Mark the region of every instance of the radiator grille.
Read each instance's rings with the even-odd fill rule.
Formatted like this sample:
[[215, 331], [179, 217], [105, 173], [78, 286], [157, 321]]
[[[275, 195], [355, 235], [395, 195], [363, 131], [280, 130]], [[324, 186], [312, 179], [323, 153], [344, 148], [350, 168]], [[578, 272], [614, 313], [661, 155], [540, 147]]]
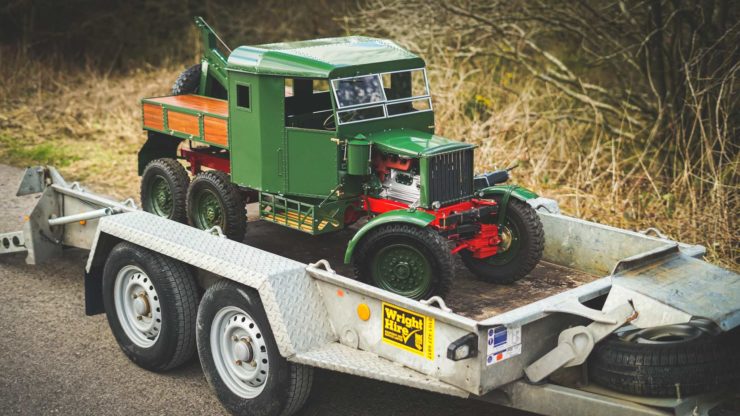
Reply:
[[443, 205], [463, 200], [472, 196], [473, 192], [473, 149], [467, 149], [461, 151], [448, 153], [432, 156], [428, 158], [428, 188], [428, 200], [430, 204], [437, 201]]

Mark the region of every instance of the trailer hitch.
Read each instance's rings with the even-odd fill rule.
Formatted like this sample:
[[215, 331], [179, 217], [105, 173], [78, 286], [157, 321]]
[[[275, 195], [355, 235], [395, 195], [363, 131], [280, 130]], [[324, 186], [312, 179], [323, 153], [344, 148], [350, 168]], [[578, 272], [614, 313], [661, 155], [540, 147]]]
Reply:
[[557, 347], [552, 350], [524, 369], [527, 380], [537, 383], [541, 381], [560, 368], [576, 366], [583, 363], [593, 349], [594, 345], [620, 327], [636, 318], [637, 312], [631, 302], [626, 302], [603, 314], [604, 319], [592, 323], [587, 326], [578, 326], [566, 329], [559, 334]]

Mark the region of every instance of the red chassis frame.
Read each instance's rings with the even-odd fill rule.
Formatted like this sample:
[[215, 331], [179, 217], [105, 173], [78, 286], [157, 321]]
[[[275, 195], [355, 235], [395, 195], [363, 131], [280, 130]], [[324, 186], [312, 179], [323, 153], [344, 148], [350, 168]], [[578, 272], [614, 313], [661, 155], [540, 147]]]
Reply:
[[181, 155], [190, 165], [190, 173], [194, 176], [201, 171], [201, 167], [205, 167], [220, 171], [227, 173], [230, 173], [230, 160], [227, 158], [216, 156], [205, 151], [200, 151], [195, 149], [181, 148]]
[[[445, 226], [445, 219], [452, 215], [463, 213], [484, 206], [497, 206], [496, 202], [491, 200], [471, 199], [471, 200], [443, 207], [436, 210], [430, 210], [421, 208], [417, 209], [435, 216], [435, 218], [429, 225], [434, 228], [447, 233], [447, 238], [454, 241], [456, 245], [452, 252], [453, 254], [465, 249], [470, 250], [474, 258], [485, 258], [495, 255], [498, 250], [498, 246], [501, 241], [497, 225], [480, 223], [480, 230], [471, 238], [464, 239], [454, 232], [457, 225]], [[394, 210], [408, 209], [409, 205], [401, 202], [367, 196], [362, 196], [362, 209], [377, 215]]]

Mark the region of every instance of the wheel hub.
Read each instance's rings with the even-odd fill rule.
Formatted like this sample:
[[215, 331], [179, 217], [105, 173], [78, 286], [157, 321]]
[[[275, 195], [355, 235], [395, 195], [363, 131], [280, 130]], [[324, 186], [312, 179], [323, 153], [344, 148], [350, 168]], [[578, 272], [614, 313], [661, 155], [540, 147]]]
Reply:
[[427, 289], [431, 273], [428, 262], [418, 250], [411, 246], [399, 244], [385, 247], [378, 251], [374, 259], [374, 279], [378, 286], [411, 297], [416, 296]]
[[499, 247], [500, 248], [499, 252], [507, 251], [511, 246], [513, 238], [511, 230], [508, 227], [504, 226], [500, 228], [499, 236], [500, 240]]
[[394, 270], [395, 272], [396, 277], [401, 280], [405, 280], [410, 277], [411, 273], [411, 267], [407, 262], [403, 261], [397, 263]]
[[142, 291], [135, 295], [134, 296], [133, 309], [138, 316], [149, 315], [150, 311], [149, 301], [146, 293]]
[[269, 359], [264, 336], [254, 320], [246, 312], [236, 307], [230, 306], [224, 308], [216, 314], [212, 322], [210, 342], [214, 363], [220, 375], [231, 391], [244, 398], [254, 398], [263, 390], [269, 371]]
[[151, 347], [156, 341], [160, 333], [162, 322], [161, 308], [157, 291], [148, 276], [137, 266], [124, 266], [118, 273], [114, 285], [114, 303], [118, 320], [127, 337], [136, 345], [143, 348]]
[[253, 361], [253, 352], [251, 340], [248, 338], [242, 338], [236, 340], [233, 347], [233, 354], [237, 361], [246, 362], [248, 363]]

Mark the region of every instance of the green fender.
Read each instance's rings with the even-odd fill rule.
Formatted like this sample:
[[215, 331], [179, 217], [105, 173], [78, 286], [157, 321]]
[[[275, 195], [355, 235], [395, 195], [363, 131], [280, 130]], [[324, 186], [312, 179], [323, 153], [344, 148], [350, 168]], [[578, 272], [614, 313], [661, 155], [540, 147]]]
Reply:
[[357, 244], [367, 232], [381, 225], [392, 223], [406, 223], [421, 227], [425, 227], [436, 218], [434, 215], [421, 211], [401, 209], [386, 212], [373, 218], [359, 230], [348, 244], [344, 259], [345, 263], [350, 263], [353, 252]]
[[497, 220], [497, 225], [503, 225], [506, 217], [506, 209], [508, 205], [509, 198], [513, 196], [519, 200], [524, 201], [538, 197], [538, 195], [529, 189], [515, 185], [496, 185], [485, 188], [476, 191], [476, 194], [484, 198], [489, 198], [493, 196], [501, 196], [501, 202], [498, 213]]

